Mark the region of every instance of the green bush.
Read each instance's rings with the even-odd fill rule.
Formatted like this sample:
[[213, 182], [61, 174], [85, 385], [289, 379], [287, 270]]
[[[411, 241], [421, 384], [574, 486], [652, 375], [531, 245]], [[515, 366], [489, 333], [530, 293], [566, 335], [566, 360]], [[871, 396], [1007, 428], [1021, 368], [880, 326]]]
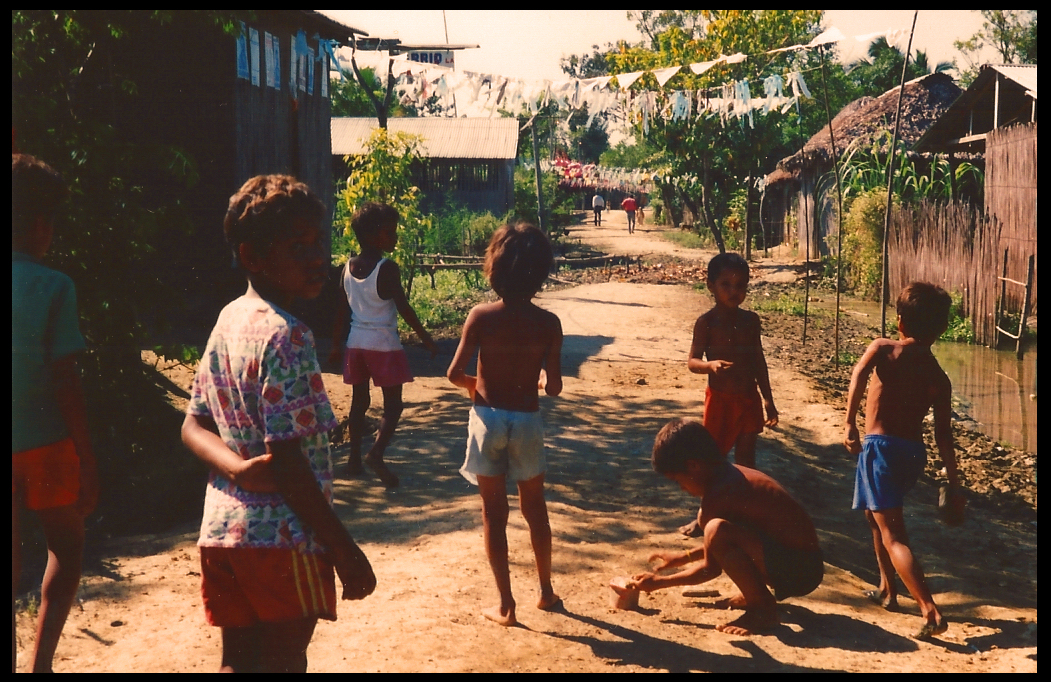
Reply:
[[484, 254], [492, 234], [505, 222], [488, 212], [477, 213], [463, 207], [443, 210], [432, 217], [432, 225], [423, 238], [423, 252], [465, 256], [480, 256]]
[[966, 317], [964, 312], [962, 295], [954, 292], [952, 296], [952, 303], [949, 314], [949, 323], [947, 329], [940, 338], [941, 340], [972, 344], [975, 340], [974, 327], [972, 321]]
[[[887, 193], [885, 189], [877, 188], [861, 192], [845, 209], [846, 214], [842, 224], [842, 251], [839, 255], [839, 262], [842, 267], [842, 287], [861, 297], [872, 298], [880, 295], [882, 276], [882, 241], [886, 211]], [[836, 265], [836, 235], [829, 235], [831, 256], [827, 265], [833, 269]]]

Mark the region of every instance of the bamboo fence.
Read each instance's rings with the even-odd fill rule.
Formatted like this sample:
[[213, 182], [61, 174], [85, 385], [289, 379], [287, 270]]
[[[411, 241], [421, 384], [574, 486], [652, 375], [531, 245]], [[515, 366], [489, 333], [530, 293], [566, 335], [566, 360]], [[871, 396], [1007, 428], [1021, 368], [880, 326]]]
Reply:
[[[1037, 180], [1037, 123], [995, 129], [988, 134], [986, 140], [985, 208], [991, 219], [1000, 223], [1000, 240], [998, 251], [1002, 254], [1005, 249], [1008, 253], [1007, 278], [1025, 281], [1029, 255], [1036, 255]], [[1013, 311], [1021, 310], [1024, 291], [1023, 287], [1007, 287], [1006, 308]], [[1030, 308], [1032, 316], [1037, 312], [1036, 298], [1038, 263], [1035, 263]]]
[[889, 270], [890, 300], [894, 300], [904, 286], [913, 281], [928, 281], [962, 296], [964, 312], [974, 323], [976, 342], [991, 346], [995, 341], [998, 282], [1002, 260], [999, 222], [988, 220], [969, 204], [922, 202], [915, 207], [893, 211], [889, 244]]

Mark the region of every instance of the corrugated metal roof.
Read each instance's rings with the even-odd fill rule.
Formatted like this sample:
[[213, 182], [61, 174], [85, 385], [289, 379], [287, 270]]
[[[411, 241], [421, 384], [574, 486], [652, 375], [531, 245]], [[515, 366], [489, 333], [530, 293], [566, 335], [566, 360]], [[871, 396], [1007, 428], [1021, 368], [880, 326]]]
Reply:
[[1036, 98], [1037, 88], [1037, 65], [1013, 65], [991, 64], [986, 66], [995, 70], [1017, 83], [1028, 91], [1032, 93], [1034, 98]]
[[[424, 156], [428, 158], [473, 159], [513, 159], [517, 156], [518, 134], [518, 121], [514, 118], [455, 118], [417, 117], [388, 119], [388, 129], [392, 132], [403, 132], [421, 136], [423, 140]], [[363, 153], [363, 142], [378, 125], [377, 119], [369, 117], [333, 117], [331, 123], [332, 153], [336, 155], [354, 155]]]

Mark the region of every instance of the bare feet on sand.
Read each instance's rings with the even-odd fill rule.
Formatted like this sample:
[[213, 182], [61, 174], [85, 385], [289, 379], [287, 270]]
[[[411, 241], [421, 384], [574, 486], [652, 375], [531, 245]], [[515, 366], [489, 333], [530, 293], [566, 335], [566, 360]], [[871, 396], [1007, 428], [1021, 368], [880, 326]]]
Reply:
[[712, 606], [716, 609], [724, 609], [743, 610], [747, 608], [747, 603], [743, 595], [737, 593], [737, 595], [727, 598], [715, 601]]
[[941, 618], [940, 620], [928, 621], [914, 637], [921, 640], [946, 633], [949, 624], [947, 619]]
[[517, 625], [517, 621], [515, 615], [515, 607], [511, 606], [509, 609], [499, 606], [483, 611], [483, 615], [487, 619], [505, 627], [511, 627]]
[[560, 606], [562, 602], [561, 598], [555, 593], [551, 592], [550, 594], [542, 594], [537, 604], [537, 609], [544, 611], [549, 611], [554, 610]]
[[779, 622], [775, 606], [768, 608], [757, 608], [746, 610], [744, 614], [738, 618], [716, 627], [717, 630], [726, 634], [744, 636], [764, 633], [776, 626]]
[[367, 456], [364, 461], [380, 479], [383, 484], [388, 488], [394, 488], [399, 486], [399, 478], [390, 470], [382, 459]]
[[886, 610], [892, 612], [897, 612], [899, 608], [896, 595], [892, 594], [886, 594], [878, 590], [870, 590], [863, 593], [869, 601], [882, 607]]

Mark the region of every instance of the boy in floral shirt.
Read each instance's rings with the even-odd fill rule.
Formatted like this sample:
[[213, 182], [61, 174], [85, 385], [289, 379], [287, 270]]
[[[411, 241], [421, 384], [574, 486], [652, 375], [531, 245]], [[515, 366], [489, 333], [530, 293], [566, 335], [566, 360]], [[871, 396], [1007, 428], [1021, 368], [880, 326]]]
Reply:
[[306, 671], [306, 650], [319, 617], [335, 621], [334, 568], [343, 583], [343, 599], [362, 599], [375, 589], [375, 577], [369, 563], [332, 510], [332, 469], [327, 432], [337, 424], [325, 391], [310, 328], [285, 311], [295, 298], [316, 298], [326, 279], [321, 223], [325, 208], [307, 186], [287, 175], [253, 177], [232, 197], [224, 224], [227, 239], [248, 278], [247, 292], [222, 310], [200, 364], [183, 428], [183, 443], [211, 468], [200, 538], [204, 605], [208, 622], [222, 628], [223, 671]]

